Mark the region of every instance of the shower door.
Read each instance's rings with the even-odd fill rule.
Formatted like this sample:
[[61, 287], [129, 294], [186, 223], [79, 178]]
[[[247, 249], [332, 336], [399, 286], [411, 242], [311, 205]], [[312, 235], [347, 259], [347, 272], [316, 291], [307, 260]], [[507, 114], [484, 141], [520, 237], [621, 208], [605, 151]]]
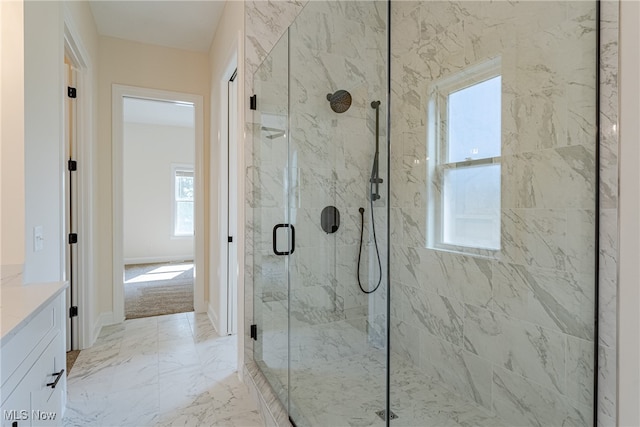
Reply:
[[254, 91], [256, 98], [256, 108], [253, 115], [253, 138], [251, 167], [248, 174], [251, 190], [249, 201], [251, 207], [248, 232], [252, 237], [248, 245], [253, 251], [253, 303], [255, 328], [253, 346], [254, 360], [263, 373], [284, 406], [288, 407], [288, 369], [289, 357], [288, 324], [289, 307], [288, 256], [283, 255], [290, 246], [288, 228], [277, 225], [288, 223], [288, 198], [289, 191], [288, 166], [288, 39], [286, 34], [278, 42], [254, 75]]
[[[290, 257], [289, 329], [290, 351], [289, 379], [290, 415], [297, 426], [360, 425], [384, 425], [386, 402], [387, 239], [388, 176], [387, 171], [388, 148], [386, 128], [387, 96], [387, 1], [351, 2], [309, 1], [289, 29], [289, 115], [290, 123], [289, 180], [290, 202], [289, 219], [296, 229], [296, 250]], [[373, 169], [379, 180], [373, 189], [380, 197], [371, 204], [371, 181]], [[373, 166], [378, 145], [378, 167]]]
[[255, 105], [250, 183], [253, 247], [254, 321], [256, 328], [253, 358], [297, 426], [318, 426], [351, 424], [380, 425], [386, 424], [387, 342], [388, 191], [387, 82], [387, 3], [383, 1], [365, 2], [329, 2], [309, 2], [254, 75]]

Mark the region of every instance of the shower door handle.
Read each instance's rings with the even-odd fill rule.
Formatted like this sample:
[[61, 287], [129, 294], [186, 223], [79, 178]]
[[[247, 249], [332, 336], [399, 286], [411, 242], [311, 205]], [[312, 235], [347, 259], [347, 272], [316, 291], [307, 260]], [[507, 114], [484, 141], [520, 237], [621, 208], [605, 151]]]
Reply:
[[[276, 224], [273, 228], [272, 243], [273, 247], [273, 251], [275, 254], [280, 256], [293, 254], [295, 247], [295, 227], [291, 224]], [[291, 247], [289, 251], [282, 252], [277, 250], [277, 230], [280, 228], [291, 228]]]

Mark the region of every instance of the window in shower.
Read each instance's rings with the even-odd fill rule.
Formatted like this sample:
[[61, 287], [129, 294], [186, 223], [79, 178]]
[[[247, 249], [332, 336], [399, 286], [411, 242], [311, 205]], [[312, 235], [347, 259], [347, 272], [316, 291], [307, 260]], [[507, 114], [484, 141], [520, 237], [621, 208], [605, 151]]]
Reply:
[[430, 237], [431, 244], [434, 248], [468, 253], [489, 255], [500, 249], [501, 127], [501, 80], [499, 58], [488, 62], [468, 68], [457, 74], [433, 84], [430, 105], [431, 151], [437, 161], [430, 170], [436, 189], [430, 198], [433, 203]]

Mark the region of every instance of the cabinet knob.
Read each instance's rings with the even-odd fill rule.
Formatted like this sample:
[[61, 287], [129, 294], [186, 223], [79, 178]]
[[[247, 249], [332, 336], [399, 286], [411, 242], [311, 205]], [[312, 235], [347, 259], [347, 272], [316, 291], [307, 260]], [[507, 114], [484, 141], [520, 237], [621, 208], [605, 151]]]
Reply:
[[55, 388], [63, 374], [65, 370], [63, 369], [62, 368], [60, 372], [51, 374], [52, 376], [56, 376], [56, 377], [55, 381], [47, 384], [47, 386], [53, 388], [51, 389], [55, 389]]

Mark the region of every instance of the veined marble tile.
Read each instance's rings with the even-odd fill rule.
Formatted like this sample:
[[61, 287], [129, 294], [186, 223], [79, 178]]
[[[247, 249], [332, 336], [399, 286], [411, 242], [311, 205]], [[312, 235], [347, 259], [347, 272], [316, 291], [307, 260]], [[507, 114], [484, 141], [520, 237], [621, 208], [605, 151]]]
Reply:
[[[595, 197], [595, 152], [594, 147], [572, 146], [502, 157], [502, 176], [507, 178], [508, 186], [503, 187], [502, 202], [503, 208], [572, 208], [593, 209]], [[559, 187], [565, 191], [556, 191]]]
[[566, 250], [567, 262], [566, 266], [568, 271], [584, 273], [588, 274], [594, 270], [594, 260], [596, 256], [596, 242], [595, 225], [597, 212], [593, 210], [567, 210], [567, 241]]
[[567, 214], [565, 210], [543, 209], [506, 209], [502, 211], [501, 238], [502, 246], [500, 251], [503, 261], [557, 270], [565, 270], [567, 258]]
[[272, 2], [253, 1], [249, 4], [245, 6], [245, 18], [246, 26], [248, 30], [245, 36], [245, 52], [246, 56], [245, 61], [247, 68], [246, 72], [249, 77], [254, 73], [258, 66], [267, 55], [278, 40], [306, 3], [305, 1], [292, 1], [288, 1], [272, 3]]
[[551, 425], [578, 426], [592, 425], [592, 411], [590, 407], [577, 404], [572, 402], [558, 393], [530, 382], [508, 370], [496, 367], [493, 376], [493, 386], [494, 394], [493, 405], [495, 413], [509, 423], [516, 425], [547, 426]]
[[617, 283], [615, 279], [611, 279], [606, 277], [600, 276], [599, 295], [599, 320], [598, 331], [599, 345], [612, 349], [616, 348], [617, 338]]
[[410, 207], [426, 209], [427, 179], [426, 167], [425, 162], [410, 156], [403, 156], [401, 157], [392, 157], [391, 172], [391, 205], [394, 207]]
[[598, 412], [603, 414], [613, 419], [617, 419], [617, 371], [616, 348], [609, 348], [599, 345], [599, 359], [598, 374], [599, 378], [598, 385]]
[[423, 330], [419, 332], [420, 340], [420, 356], [419, 367], [422, 373], [440, 382], [443, 386], [491, 411], [491, 392], [492, 370], [491, 362], [482, 359], [458, 346], [452, 344], [433, 335]]
[[418, 288], [423, 289], [463, 301], [470, 304], [482, 307], [487, 307], [491, 304], [493, 283], [492, 260], [485, 258], [464, 255], [457, 253], [427, 249], [422, 249], [421, 261], [426, 260], [422, 272], [422, 283]]
[[595, 304], [594, 298], [595, 292], [594, 274], [574, 274], [552, 270], [541, 270], [514, 264], [494, 263], [494, 306], [496, 310], [509, 316], [524, 320], [588, 340], [594, 339], [593, 322]]
[[466, 305], [464, 324], [464, 348], [468, 351], [493, 363], [556, 391], [564, 393], [566, 389], [565, 384], [565, 360], [566, 344], [564, 335], [557, 332], [523, 322], [473, 306]]
[[461, 345], [463, 337], [463, 329], [464, 309], [463, 305], [460, 301], [426, 291], [419, 290], [406, 286], [402, 288], [407, 294], [407, 300], [409, 303], [409, 312], [404, 319], [412, 326], [424, 328], [432, 334], [457, 345]]
[[426, 247], [427, 243], [427, 215], [425, 209], [407, 208], [401, 209], [402, 219], [404, 242], [403, 240], [405, 246], [420, 248]]
[[618, 251], [619, 240], [618, 233], [619, 226], [618, 221], [618, 213], [617, 209], [600, 209], [600, 215], [599, 258], [600, 259], [599, 272], [602, 277], [610, 279], [616, 279], [617, 277], [619, 252]]
[[330, 245], [315, 247], [301, 247], [296, 250], [290, 259], [289, 268], [289, 290], [292, 292], [300, 289], [317, 286], [332, 286], [336, 281], [336, 248]]
[[[197, 420], [211, 421], [217, 425], [233, 425], [255, 417], [246, 417], [247, 413], [255, 410], [255, 406], [237, 376], [237, 337], [218, 337], [206, 315], [192, 313], [157, 317], [150, 320], [127, 321], [118, 328], [109, 328], [98, 340], [94, 347], [82, 351], [68, 381], [68, 402], [64, 425], [111, 425], [126, 426], [161, 425], [184, 422], [193, 423]], [[145, 346], [132, 346], [123, 353], [119, 350], [123, 341], [138, 339], [142, 344], [145, 339], [156, 338], [168, 331], [183, 331], [186, 325], [190, 346], [182, 338], [162, 339], [152, 355]], [[116, 329], [124, 332], [117, 338]]]
[[415, 366], [418, 366], [420, 362], [420, 352], [421, 348], [420, 335], [420, 329], [416, 326], [399, 319], [392, 317], [391, 320], [391, 329], [389, 330], [390, 338], [390, 344], [392, 351]]
[[594, 364], [595, 360], [594, 353], [594, 342], [588, 341], [577, 338], [571, 336], [567, 336], [566, 365], [566, 396], [584, 405], [589, 406], [593, 405], [594, 389]]
[[264, 421], [258, 412], [255, 410], [235, 415], [231, 417], [220, 419], [215, 421], [217, 426], [224, 427], [259, 427], [264, 426]]

